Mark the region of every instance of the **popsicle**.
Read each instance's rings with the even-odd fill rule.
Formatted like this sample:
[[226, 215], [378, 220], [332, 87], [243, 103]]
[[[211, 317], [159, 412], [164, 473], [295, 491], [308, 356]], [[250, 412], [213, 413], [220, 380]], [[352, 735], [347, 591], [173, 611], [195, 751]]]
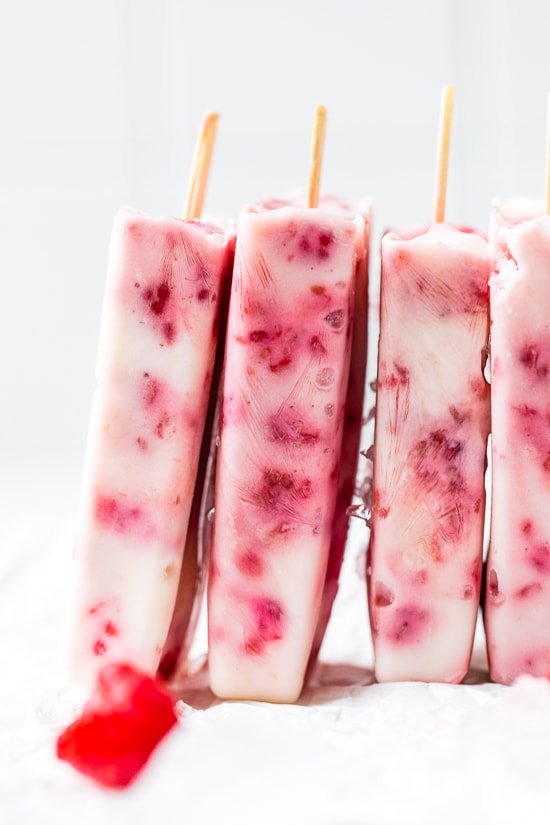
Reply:
[[550, 677], [550, 428], [550, 231], [550, 218], [541, 205], [507, 203], [494, 209], [490, 230], [493, 271], [490, 283], [491, 341], [492, 458], [493, 462], [491, 539], [487, 567], [485, 621], [491, 677], [497, 682], [510, 683], [521, 673]]
[[474, 232], [443, 224], [439, 186], [436, 193], [435, 223], [424, 231], [385, 234], [382, 243], [381, 293], [371, 537], [368, 566], [369, 604], [375, 654], [375, 674], [379, 681], [409, 680], [459, 682], [468, 671], [480, 593], [484, 507], [484, 476], [489, 425], [489, 396], [483, 372], [488, 334], [488, 281], [490, 268], [486, 240]]
[[321, 604], [335, 507], [351, 344], [357, 240], [365, 232], [363, 219], [320, 209], [309, 199], [310, 208], [252, 206], [244, 209], [239, 219], [227, 338], [220, 441], [217, 470], [213, 552], [208, 594], [210, 683], [219, 697], [293, 702], [300, 693]]
[[[350, 516], [348, 511], [354, 499], [363, 421], [363, 406], [365, 390], [367, 353], [368, 283], [370, 232], [372, 221], [372, 206], [369, 200], [355, 206], [329, 195], [320, 195], [319, 203], [324, 209], [347, 215], [350, 219], [360, 213], [364, 221], [364, 233], [359, 232], [356, 241], [356, 260], [354, 316], [348, 386], [344, 414], [344, 429], [338, 473], [338, 487], [335, 511], [331, 531], [331, 541], [325, 581], [319, 616], [308, 664], [308, 672], [312, 672], [321, 647], [338, 590], [340, 572], [346, 544]], [[304, 205], [304, 198], [297, 194], [263, 200], [262, 206], [269, 209]]]
[[[212, 376], [219, 318], [220, 299], [230, 272], [234, 240], [232, 232], [199, 221], [149, 217], [125, 208], [116, 215], [112, 234], [97, 366], [97, 384], [91, 415], [75, 547], [76, 584], [73, 601], [70, 656], [72, 673], [78, 680], [91, 685], [99, 669], [112, 662], [123, 662], [151, 675], [155, 673], [167, 635], [175, 602]], [[195, 217], [204, 189], [188, 210], [189, 217]]]

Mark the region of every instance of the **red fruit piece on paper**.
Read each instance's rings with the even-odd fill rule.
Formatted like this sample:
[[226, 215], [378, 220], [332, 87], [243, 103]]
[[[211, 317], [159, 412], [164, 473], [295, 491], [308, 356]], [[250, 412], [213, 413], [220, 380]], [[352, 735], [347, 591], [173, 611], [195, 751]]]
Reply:
[[171, 697], [159, 688], [152, 678], [124, 664], [112, 664], [105, 667], [99, 674], [96, 687], [81, 715], [59, 737], [57, 743], [57, 757], [68, 762], [77, 770], [106, 786], [117, 788], [128, 786], [145, 765], [155, 748], [177, 721]]

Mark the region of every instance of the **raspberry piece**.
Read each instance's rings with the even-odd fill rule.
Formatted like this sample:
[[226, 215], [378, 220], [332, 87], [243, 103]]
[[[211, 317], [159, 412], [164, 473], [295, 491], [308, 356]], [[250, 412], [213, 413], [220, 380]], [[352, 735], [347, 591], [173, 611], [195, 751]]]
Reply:
[[130, 665], [112, 664], [105, 667], [99, 674], [96, 688], [80, 716], [59, 737], [57, 743], [57, 757], [68, 762], [77, 770], [106, 786], [120, 788], [129, 785], [146, 763], [157, 745], [177, 722], [171, 697], [161, 690], [150, 677], [133, 669]]

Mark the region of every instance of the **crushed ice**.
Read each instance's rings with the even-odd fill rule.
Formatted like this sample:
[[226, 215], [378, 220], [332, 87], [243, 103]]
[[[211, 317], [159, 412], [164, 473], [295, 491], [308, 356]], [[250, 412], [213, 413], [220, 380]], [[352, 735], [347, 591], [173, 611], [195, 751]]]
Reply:
[[47, 728], [56, 729], [65, 727], [73, 722], [81, 712], [85, 701], [85, 691], [70, 687], [57, 688], [49, 688], [43, 692], [34, 706], [34, 714], [40, 725]]

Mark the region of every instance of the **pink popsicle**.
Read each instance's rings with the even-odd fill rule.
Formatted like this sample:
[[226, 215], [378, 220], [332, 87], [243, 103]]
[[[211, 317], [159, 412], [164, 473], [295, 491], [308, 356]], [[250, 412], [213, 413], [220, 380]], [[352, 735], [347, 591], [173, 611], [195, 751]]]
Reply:
[[250, 207], [240, 217], [229, 318], [223, 396], [222, 427], [218, 460], [213, 555], [209, 588], [209, 660], [211, 687], [218, 696], [293, 702], [300, 693], [321, 604], [335, 507], [351, 344], [357, 240], [364, 232], [364, 220], [318, 209]]
[[153, 218], [123, 209], [115, 218], [110, 250], [106, 291], [100, 334], [96, 389], [91, 416], [75, 548], [76, 581], [72, 627], [71, 664], [74, 677], [88, 684], [108, 661], [124, 661], [151, 675], [156, 671], [173, 612], [210, 389], [217, 334], [220, 296], [231, 265], [234, 237], [215, 226], [175, 219]]
[[468, 670], [480, 592], [484, 506], [484, 476], [489, 418], [489, 396], [483, 373], [488, 332], [488, 289], [489, 263], [486, 241], [479, 235], [437, 223], [426, 231], [401, 237], [392, 232], [385, 236], [382, 245], [381, 303], [374, 465], [372, 527], [369, 563], [369, 604], [375, 651], [375, 670], [378, 681], [409, 680], [459, 682]]
[[[354, 320], [351, 349], [349, 377], [344, 416], [344, 430], [338, 474], [338, 490], [331, 534], [331, 540], [325, 581], [318, 620], [308, 664], [308, 675], [312, 672], [318, 657], [338, 590], [340, 572], [346, 544], [349, 522], [348, 510], [353, 501], [358, 464], [362, 428], [367, 358], [368, 278], [370, 235], [372, 220], [372, 207], [369, 201], [360, 202], [357, 208], [330, 195], [323, 195], [320, 199], [320, 207], [352, 218], [359, 213], [364, 217], [364, 234], [358, 233], [356, 241], [356, 260], [355, 295], [353, 312]], [[261, 204], [265, 208], [279, 208], [283, 206], [305, 206], [305, 198], [300, 194], [269, 199]]]
[[492, 406], [492, 447], [493, 469], [491, 538], [487, 569], [485, 620], [491, 676], [495, 681], [509, 683], [522, 673], [550, 677], [550, 293], [550, 217], [544, 216], [522, 220], [526, 208], [513, 215], [512, 204], [495, 210], [491, 224], [491, 244], [494, 270], [490, 283], [491, 316]]

